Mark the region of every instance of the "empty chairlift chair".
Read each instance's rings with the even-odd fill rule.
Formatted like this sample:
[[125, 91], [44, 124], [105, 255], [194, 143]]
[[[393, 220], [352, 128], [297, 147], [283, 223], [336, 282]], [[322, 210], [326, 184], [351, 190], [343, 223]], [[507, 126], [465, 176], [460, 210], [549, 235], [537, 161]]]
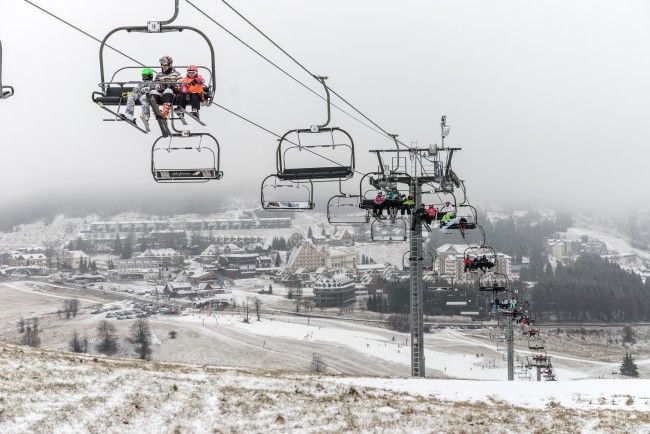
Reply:
[[314, 125], [309, 128], [291, 130], [284, 134], [279, 141], [276, 156], [277, 177], [282, 180], [342, 181], [350, 178], [354, 175], [355, 159], [353, 138], [344, 130], [337, 127], [329, 127], [331, 107], [329, 89], [325, 83], [326, 77], [316, 77], [325, 88], [327, 107], [327, 121], [321, 125]]
[[263, 209], [273, 211], [298, 211], [311, 210], [315, 207], [313, 196], [313, 184], [310, 180], [304, 181], [283, 181], [275, 175], [269, 175], [263, 181], [261, 187], [261, 205]]
[[3, 60], [2, 45], [0, 41], [0, 99], [6, 99], [14, 95], [14, 88], [11, 86], [6, 86], [2, 84], [2, 62]]
[[374, 219], [371, 225], [371, 240], [374, 242], [403, 242], [407, 240], [408, 234], [408, 228], [406, 220], [402, 218], [397, 218], [393, 224], [390, 220], [382, 220]]
[[154, 180], [159, 183], [201, 183], [221, 179], [224, 173], [220, 171], [220, 149], [218, 141], [209, 133], [185, 133], [183, 134], [172, 134], [169, 138], [159, 137], [152, 146], [151, 169]]
[[[92, 93], [92, 101], [113, 116], [105, 121], [124, 121], [121, 110], [126, 106], [127, 98], [139, 81], [117, 81], [117, 75], [125, 71], [131, 71], [147, 67], [158, 70], [160, 65], [150, 66], [134, 64], [122, 67], [116, 70], [111, 77], [107, 79], [105, 68], [104, 50], [110, 37], [119, 32], [155, 34], [188, 31], [198, 34], [207, 43], [210, 52], [211, 62], [209, 67], [200, 66], [199, 70], [204, 72], [206, 80], [203, 105], [208, 106], [212, 104], [216, 85], [215, 70], [215, 58], [214, 49], [210, 40], [204, 33], [194, 27], [174, 25], [170, 25], [178, 15], [179, 0], [175, 0], [175, 12], [172, 18], [166, 21], [149, 21], [146, 26], [127, 26], [119, 27], [109, 32], [101, 42], [99, 54], [100, 70], [100, 90]], [[158, 119], [162, 134], [166, 137], [171, 134], [166, 121], [160, 119], [156, 104], [152, 102], [152, 110]], [[134, 123], [125, 121], [129, 125], [144, 133], [149, 133], [148, 125], [141, 127]], [[173, 65], [177, 68], [184, 68], [184, 66]], [[136, 100], [136, 105], [140, 105], [140, 101]]]
[[327, 207], [327, 216], [329, 224], [343, 224], [352, 225], [369, 223], [370, 219], [369, 212], [361, 207], [362, 197], [358, 195], [347, 194], [342, 191], [342, 185], [339, 180], [339, 193], [330, 198]]

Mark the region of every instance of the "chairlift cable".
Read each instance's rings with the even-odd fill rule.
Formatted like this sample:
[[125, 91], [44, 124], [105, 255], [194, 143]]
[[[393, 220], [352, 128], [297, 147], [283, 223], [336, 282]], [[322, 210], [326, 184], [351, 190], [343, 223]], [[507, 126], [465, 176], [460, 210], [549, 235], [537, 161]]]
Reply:
[[[94, 40], [99, 43], [103, 42], [102, 41], [78, 27], [63, 19], [49, 11], [34, 3], [29, 0], [24, 0], [25, 2], [47, 14], [74, 29], [80, 32], [86, 36]], [[107, 44], [106, 46], [130, 60], [144, 67], [144, 64], [140, 62], [121, 51]]]
[[[227, 2], [226, 0], [220, 0], [223, 3], [237, 15], [254, 29], [268, 41], [284, 54], [308, 74], [316, 79], [316, 75], [314, 74], [306, 67], [277, 43], [241, 13]], [[382, 132], [389, 139], [393, 140], [392, 135], [383, 128], [336, 91], [329, 86], [328, 87], [331, 92], [347, 105]], [[399, 140], [394, 140], [406, 148], [411, 150], [412, 148]], [[185, 0], [188, 4], [190, 0]]]
[[[327, 99], [321, 95], [306, 84], [264, 55], [223, 25], [217, 21], [203, 10], [190, 1], [186, 0], [186, 2], [205, 17], [243, 45], [256, 54], [268, 63], [280, 71], [285, 75], [310, 92], [325, 101]], [[383, 135], [382, 132], [364, 122], [336, 104], [331, 104], [336, 108], [351, 118], [370, 129], [378, 134]]]
[[[48, 15], [65, 24], [77, 31], [99, 43], [103, 42], [94, 36], [85, 31], [53, 13], [34, 3], [29, 0], [23, 0], [27, 3], [40, 10]], [[240, 119], [274, 136], [279, 139], [282, 136], [258, 123], [253, 121], [242, 115], [220, 104], [213, 102], [212, 105], [216, 106], [223, 110]], [[144, 66], [145, 64], [137, 60], [118, 49], [107, 44], [105, 46], [139, 65]], [[308, 151], [324, 159], [337, 165], [343, 166], [343, 165], [328, 158], [310, 149], [305, 149]], [[355, 170], [356, 174], [365, 175], [361, 172]]]

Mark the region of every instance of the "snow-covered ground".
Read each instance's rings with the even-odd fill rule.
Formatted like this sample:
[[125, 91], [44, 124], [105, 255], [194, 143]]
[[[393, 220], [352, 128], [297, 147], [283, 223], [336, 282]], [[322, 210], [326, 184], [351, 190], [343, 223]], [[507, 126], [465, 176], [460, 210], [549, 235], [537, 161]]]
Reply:
[[650, 380], [602, 381], [594, 380], [571, 382], [511, 384], [499, 381], [475, 381], [354, 377], [335, 377], [324, 375], [300, 375], [264, 370], [227, 369], [208, 366], [170, 364], [59, 353], [0, 344], [0, 377], [4, 379], [0, 391], [0, 433], [57, 433], [80, 432], [134, 433], [277, 432], [306, 433], [337, 432], [446, 433], [527, 432], [642, 433], [650, 431]]
[[577, 238], [583, 235], [585, 235], [591, 238], [597, 239], [605, 243], [609, 251], [621, 254], [635, 254], [645, 260], [650, 261], [650, 252], [633, 247], [626, 241], [618, 236], [604, 230], [590, 229], [582, 227], [571, 227], [566, 231]]

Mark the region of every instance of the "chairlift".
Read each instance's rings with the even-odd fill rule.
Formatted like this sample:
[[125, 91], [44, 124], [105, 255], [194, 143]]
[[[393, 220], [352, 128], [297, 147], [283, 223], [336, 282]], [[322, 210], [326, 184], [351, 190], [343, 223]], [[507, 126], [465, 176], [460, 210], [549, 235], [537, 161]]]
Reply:
[[528, 346], [529, 350], [534, 351], [543, 351], [545, 348], [545, 341], [539, 337], [530, 337], [528, 340]]
[[262, 181], [261, 190], [261, 204], [263, 209], [274, 211], [297, 211], [312, 210], [315, 205], [313, 195], [313, 184], [310, 180], [301, 182], [293, 181], [282, 181], [274, 174], [270, 174]]
[[[395, 172], [387, 173], [378, 171], [364, 174], [360, 181], [359, 194], [361, 199], [359, 207], [368, 211], [370, 216], [379, 219], [389, 218], [390, 210], [394, 211], [392, 215], [393, 219], [397, 218], [397, 214], [403, 216], [412, 212], [414, 208], [405, 206], [402, 199], [396, 201], [387, 199], [378, 207], [375, 203], [375, 198], [380, 192], [387, 197], [391, 191], [407, 197], [410, 193], [411, 177], [405, 173]], [[387, 209], [386, 213], [382, 212]]]
[[480, 275], [478, 281], [479, 287], [479, 291], [484, 292], [491, 292], [495, 293], [508, 291], [509, 285], [509, 280], [507, 275], [503, 273], [499, 272], [493, 272]]
[[331, 116], [331, 110], [330, 91], [325, 81], [328, 77], [315, 77], [323, 86], [326, 92], [327, 114], [327, 120], [321, 125], [314, 125], [308, 128], [290, 130], [283, 135], [279, 141], [276, 156], [277, 176], [282, 180], [344, 181], [352, 177], [355, 170], [355, 155], [354, 142], [349, 133], [338, 127], [329, 127]]
[[3, 61], [2, 52], [2, 44], [0, 40], [0, 99], [6, 99], [14, 95], [14, 88], [11, 86], [6, 86], [2, 84], [2, 59]]
[[481, 271], [484, 273], [497, 268], [497, 254], [494, 248], [486, 245], [480, 246], [469, 246], [465, 251], [463, 255], [464, 260], [468, 258], [471, 260], [471, 264], [465, 264], [465, 272], [476, 272]]
[[[159, 183], [202, 183], [223, 178], [223, 173], [220, 169], [220, 147], [216, 138], [208, 133], [191, 133], [187, 132], [181, 134], [175, 133], [167, 138], [163, 136], [159, 137], [152, 146], [151, 169], [154, 180]], [[198, 144], [183, 146], [173, 145], [174, 140], [179, 141], [190, 140], [197, 137], [199, 138]], [[204, 138], [209, 139], [204, 142]]]
[[371, 240], [374, 242], [403, 242], [407, 240], [408, 232], [408, 228], [406, 220], [402, 218], [396, 218], [394, 223], [387, 220], [381, 220], [375, 219], [371, 225]]
[[446, 223], [441, 220], [440, 229], [443, 232], [447, 232], [455, 230], [459, 230], [464, 237], [465, 230], [469, 230], [476, 229], [478, 218], [476, 209], [471, 205], [458, 205], [456, 208], [456, 212], [454, 217]]
[[[110, 31], [101, 42], [99, 52], [100, 74], [100, 91], [92, 92], [92, 99], [98, 106], [112, 115], [107, 121], [125, 122], [143, 133], [149, 133], [148, 125], [141, 127], [123, 118], [120, 110], [125, 107], [128, 96], [140, 81], [117, 81], [117, 75], [123, 72], [148, 67], [154, 69], [160, 66], [131, 65], [117, 69], [108, 80], [105, 72], [104, 57], [104, 50], [110, 37], [119, 32], [157, 34], [188, 31], [198, 34], [207, 44], [210, 50], [211, 60], [210, 66], [200, 66], [199, 70], [205, 71], [207, 76], [209, 76], [204, 87], [204, 98], [203, 105], [208, 106], [212, 104], [214, 97], [214, 91], [216, 87], [215, 66], [215, 55], [213, 46], [209, 38], [201, 31], [193, 27], [187, 26], [172, 25], [179, 13], [179, 0], [174, 0], [175, 8], [174, 14], [169, 20], [161, 21], [149, 21], [146, 26], [123, 26]], [[152, 99], [152, 108], [159, 122], [163, 137], [171, 135], [166, 121], [162, 119], [156, 103]], [[175, 65], [176, 68], [186, 68], [188, 67]], [[140, 105], [140, 101], [136, 100], [136, 105]]]
[[330, 224], [345, 224], [349, 225], [360, 224], [365, 224], [370, 222], [369, 212], [361, 207], [362, 200], [362, 196], [349, 194], [343, 192], [341, 183], [339, 180], [339, 193], [330, 198], [327, 205], [327, 219]]
[[[434, 268], [434, 263], [435, 259], [433, 255], [430, 251], [427, 251], [424, 258], [422, 258], [423, 263], [422, 268], [423, 271], [432, 271]], [[403, 271], [408, 271], [410, 268], [410, 257], [407, 256], [411, 253], [408, 251], [403, 254], [402, 259], [402, 267]]]

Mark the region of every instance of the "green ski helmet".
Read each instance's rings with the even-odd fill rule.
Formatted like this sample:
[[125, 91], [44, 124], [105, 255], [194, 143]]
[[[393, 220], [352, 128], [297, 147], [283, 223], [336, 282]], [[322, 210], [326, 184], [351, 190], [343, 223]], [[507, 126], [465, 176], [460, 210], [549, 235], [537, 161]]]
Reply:
[[143, 68], [142, 71], [142, 78], [145, 79], [152, 79], [154, 75], [154, 71], [152, 69], [148, 68]]

